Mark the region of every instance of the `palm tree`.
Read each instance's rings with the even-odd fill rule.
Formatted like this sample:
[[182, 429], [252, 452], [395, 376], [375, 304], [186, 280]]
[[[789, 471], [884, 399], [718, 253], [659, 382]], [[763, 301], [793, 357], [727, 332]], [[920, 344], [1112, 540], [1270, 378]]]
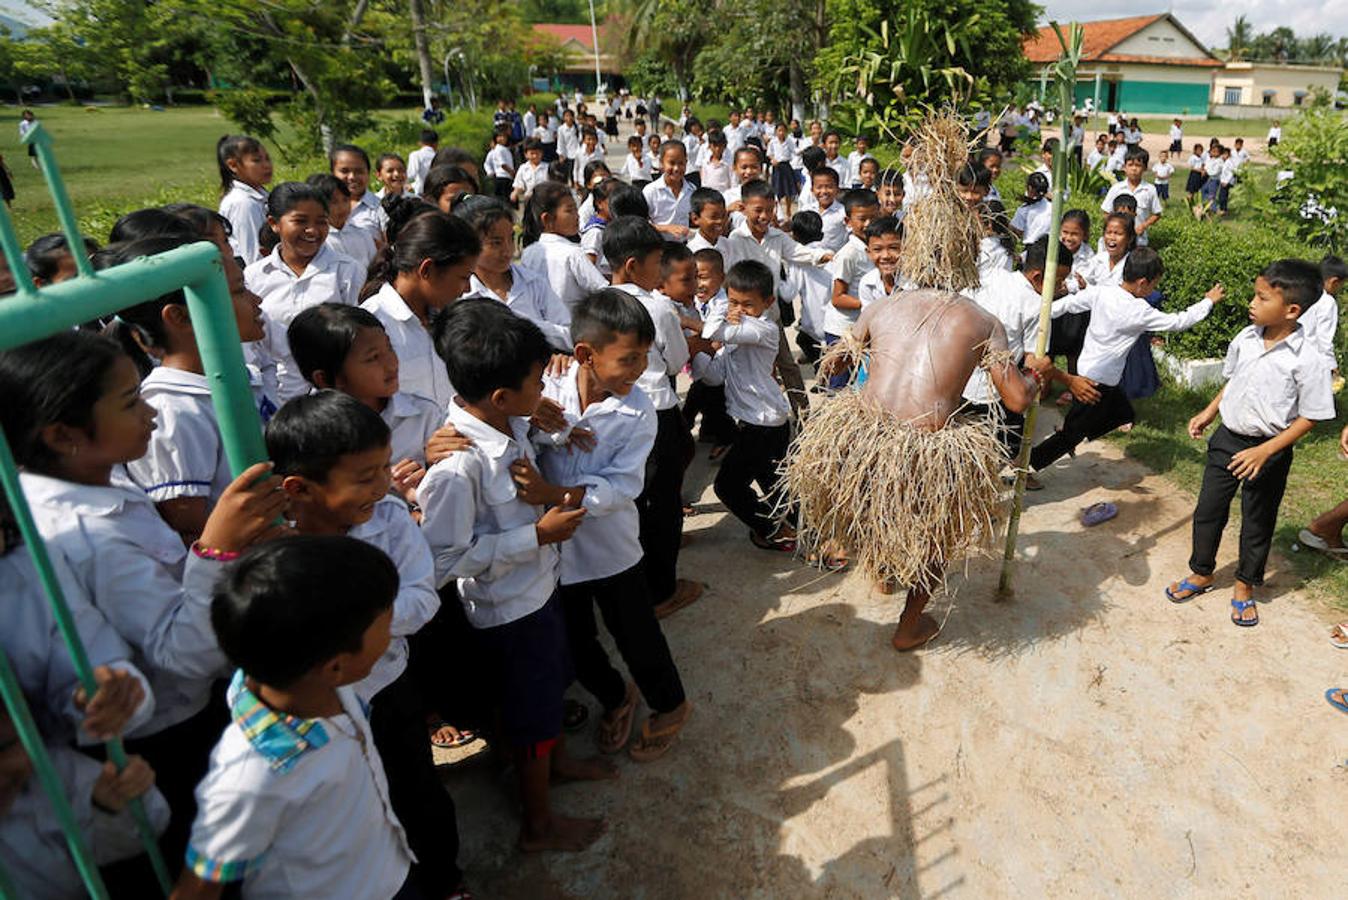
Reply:
[[1245, 15], [1238, 16], [1232, 26], [1227, 29], [1227, 48], [1230, 61], [1238, 61], [1244, 59], [1248, 54], [1254, 38], [1253, 29]]
[[1296, 57], [1298, 61], [1310, 63], [1333, 62], [1335, 58], [1338, 42], [1331, 34], [1322, 32], [1299, 42], [1298, 51]]

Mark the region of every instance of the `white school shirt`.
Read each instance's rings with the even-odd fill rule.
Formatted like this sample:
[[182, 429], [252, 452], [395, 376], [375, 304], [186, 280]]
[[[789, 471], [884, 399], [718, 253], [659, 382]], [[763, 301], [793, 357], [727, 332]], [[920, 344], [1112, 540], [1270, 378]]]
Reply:
[[714, 243], [710, 241], [699, 231], [694, 231], [687, 244], [689, 251], [695, 253], [704, 249], [715, 249], [721, 254], [723, 262], [723, 271], [728, 271], [735, 261], [734, 252], [727, 238], [722, 235], [718, 235]]
[[733, 155], [744, 143], [744, 138], [738, 127], [727, 124], [723, 130], [723, 133], [727, 141], [727, 146], [725, 152], [725, 158], [733, 160]]
[[1242, 147], [1241, 149], [1232, 151], [1232, 159], [1236, 161], [1237, 165], [1237, 172], [1250, 158], [1250, 152], [1246, 149]]
[[516, 314], [533, 322], [543, 331], [549, 342], [558, 351], [570, 353], [574, 347], [570, 332], [571, 315], [569, 310], [552, 289], [545, 277], [534, 270], [511, 263], [512, 284], [506, 297], [501, 297], [475, 275], [470, 276], [470, 288], [463, 298], [484, 297], [502, 302]]
[[647, 366], [636, 383], [648, 396], [658, 412], [678, 406], [678, 396], [670, 380], [679, 373], [689, 361], [688, 347], [679, 316], [673, 302], [662, 295], [656, 296], [631, 283], [612, 285], [630, 294], [638, 299], [650, 315], [655, 327], [655, 338], [648, 350]]
[[537, 125], [537, 117], [535, 113], [531, 111], [526, 111], [522, 116], [522, 124], [525, 134], [529, 135], [533, 133]]
[[330, 227], [325, 244], [335, 251], [350, 258], [356, 262], [362, 275], [366, 274], [378, 251], [375, 240], [369, 230], [351, 227], [349, 220], [341, 229]]
[[846, 221], [846, 215], [844, 207], [840, 200], [836, 199], [827, 209], [816, 209], [823, 221], [823, 234], [822, 243], [833, 252], [837, 252], [846, 244], [850, 234]]
[[[799, 328], [821, 343], [825, 338], [825, 321], [832, 304], [833, 277], [829, 267], [787, 262], [785, 278], [780, 292], [787, 302], [800, 298], [801, 307]], [[819, 246], [811, 243], [810, 248]]]
[[[904, 171], [902, 178], [904, 186], [904, 205], [909, 206], [930, 195], [932, 191], [929, 178], [925, 173], [920, 172], [915, 175], [912, 170]], [[1000, 195], [994, 184], [990, 189], [989, 198], [1000, 200]]]
[[[856, 298], [858, 294], [858, 286], [863, 275], [875, 268], [869, 257], [863, 240], [852, 234], [848, 238], [844, 246], [838, 251], [828, 266], [833, 281], [842, 281], [846, 283], [845, 293]], [[831, 299], [824, 315], [824, 330], [826, 334], [840, 336], [846, 333], [856, 321], [860, 314], [860, 309], [841, 309], [835, 306]]]
[[380, 200], [372, 191], [367, 190], [353, 207], [345, 227], [354, 227], [369, 232], [372, 238], [377, 241], [382, 239], [388, 224], [388, 218], [382, 207]]
[[1210, 153], [1204, 157], [1203, 165], [1205, 173], [1211, 178], [1216, 178], [1221, 175], [1224, 167], [1224, 162], [1220, 156], [1213, 157]]
[[1022, 243], [1027, 246], [1031, 244], [1048, 233], [1051, 223], [1051, 205], [1044, 197], [1036, 201], [1022, 204], [1016, 211], [1011, 222], [1012, 227], [1022, 232]]
[[1172, 124], [1169, 128], [1169, 136], [1172, 143], [1182, 141], [1183, 135], [1182, 127], [1177, 125]]
[[390, 397], [379, 415], [390, 429], [391, 461], [394, 465], [404, 460], [411, 460], [425, 467], [425, 448], [430, 439], [444, 422], [444, 413], [432, 400], [399, 390]]
[[1121, 170], [1125, 161], [1126, 149], [1126, 145], [1120, 144], [1109, 156], [1104, 167], [1104, 171], [1111, 174]]
[[818, 202], [812, 192], [812, 175], [808, 171], [804, 173], [804, 182], [797, 197], [796, 204], [796, 211], [818, 211]]
[[585, 167], [592, 161], [605, 161], [605, 151], [602, 144], [597, 144], [594, 151], [588, 152], [583, 149], [583, 145], [576, 155], [573, 170], [573, 182], [583, 185], [588, 189], [588, 185], [585, 185], [584, 172]]
[[1186, 330], [1206, 317], [1214, 306], [1211, 300], [1203, 298], [1180, 313], [1167, 313], [1153, 308], [1142, 298], [1136, 297], [1120, 286], [1099, 285], [1053, 302], [1052, 315], [1055, 319], [1062, 314], [1091, 311], [1090, 321], [1078, 363], [1078, 373], [1106, 386], [1118, 386], [1128, 354], [1139, 336], [1148, 332], [1174, 332]]
[[1338, 325], [1338, 308], [1336, 299], [1327, 292], [1323, 292], [1318, 300], [1307, 308], [1299, 318], [1298, 322], [1304, 331], [1306, 339], [1327, 361], [1331, 370], [1338, 370], [1338, 365], [1334, 350], [1334, 340]]
[[1219, 407], [1222, 423], [1231, 431], [1241, 435], [1271, 438], [1287, 429], [1296, 418], [1303, 417], [1316, 421], [1333, 420], [1335, 413], [1329, 363], [1318, 349], [1308, 341], [1304, 329], [1298, 325], [1290, 335], [1266, 350], [1262, 328], [1252, 325], [1243, 329], [1232, 340], [1225, 358], [1222, 375], [1227, 381]]
[[1086, 157], [1086, 166], [1087, 170], [1096, 168], [1099, 164], [1106, 160], [1106, 154], [1097, 148], [1092, 150]]
[[1167, 162], [1163, 163], [1159, 161], [1152, 166], [1155, 184], [1159, 185], [1163, 184], [1167, 184], [1176, 167]]
[[733, 180], [733, 174], [729, 164], [725, 161], [724, 157], [719, 161], [713, 160], [709, 155], [700, 168], [700, 174], [703, 187], [720, 191], [724, 193], [731, 188]]
[[747, 222], [735, 228], [727, 240], [735, 262], [747, 259], [755, 260], [764, 264], [772, 274], [775, 294], [780, 283], [782, 264], [788, 263], [820, 265], [823, 257], [833, 252], [826, 246], [813, 246], [808, 248], [798, 243], [783, 231], [769, 226], [761, 242], [754, 237]]
[[1107, 250], [1101, 249], [1092, 255], [1091, 259], [1081, 267], [1080, 272], [1089, 285], [1121, 286], [1123, 278], [1123, 273], [1129, 254], [1125, 254], [1112, 266]]
[[235, 254], [242, 258], [245, 266], [256, 262], [261, 256], [259, 248], [259, 233], [266, 220], [266, 210], [267, 192], [234, 180], [219, 205], [219, 213], [230, 222], [231, 232], [229, 243]]
[[430, 334], [393, 286], [386, 283], [378, 292], [361, 304], [362, 308], [374, 314], [384, 326], [399, 362], [399, 382], [401, 391], [418, 395], [432, 401], [443, 413], [447, 410], [454, 393], [444, 362], [437, 354]]
[[607, 221], [593, 221], [593, 214], [590, 220], [582, 228], [580, 234], [580, 246], [587, 256], [594, 255], [593, 264], [603, 276], [611, 276], [611, 268], [604, 254], [602, 244], [606, 231]]
[[825, 164], [837, 173], [839, 182], [840, 190], [846, 190], [851, 183], [851, 168], [847, 158], [840, 155], [831, 159], [825, 157]]
[[1188, 167], [1192, 170], [1199, 170], [1204, 168], [1204, 158], [1197, 154], [1190, 154], [1188, 161]]
[[591, 262], [581, 246], [558, 234], [543, 233], [539, 240], [525, 248], [520, 259], [521, 265], [543, 276], [554, 292], [570, 311], [587, 295], [610, 286], [593, 262]]
[[418, 502], [423, 511], [422, 529], [434, 556], [437, 586], [455, 580], [469, 623], [476, 628], [488, 628], [518, 620], [541, 609], [554, 593], [558, 582], [559, 550], [556, 544], [538, 545], [536, 526], [545, 509], [541, 506], [521, 501], [509, 466], [521, 457], [537, 465], [526, 419], [511, 419], [512, 435], [505, 435], [454, 403], [447, 419], [459, 433], [473, 440], [473, 447], [452, 454], [431, 467], [418, 489]]
[[[1139, 226], [1153, 215], [1162, 215], [1163, 205], [1154, 185], [1141, 179], [1136, 186], [1131, 185], [1126, 179], [1111, 186], [1101, 204], [1101, 210], [1107, 213], [1112, 211], [1115, 199], [1124, 194], [1131, 194], [1137, 202], [1137, 209], [1135, 217], [1135, 227]], [[1149, 235], [1145, 232], [1137, 235], [1137, 246], [1147, 246]]]
[[[691, 196], [693, 189], [687, 181], [683, 182], [677, 195], [662, 177], [645, 186], [641, 191], [650, 209], [650, 220], [654, 225], [673, 224], [688, 227], [691, 210]], [[663, 234], [667, 240], [674, 240], [673, 235]]]
[[979, 252], [977, 263], [980, 280], [989, 277], [999, 271], [1010, 271], [1013, 267], [1013, 259], [997, 235], [985, 235], [980, 239]]
[[[31, 778], [0, 819], [0, 856], [16, 890], [15, 897], [27, 900], [67, 900], [88, 895], [72, 860], [61, 824], [38, 778]], [[102, 772], [102, 763], [44, 735], [45, 748], [95, 864], [102, 866], [141, 855], [144, 850], [129, 806], [118, 813], [105, 812], [93, 805], [93, 789]], [[169, 822], [169, 808], [161, 793], [154, 787], [141, 796], [155, 834], [161, 834]]]
[[305, 309], [328, 301], [355, 305], [366, 275], [355, 261], [326, 245], [322, 246], [301, 275], [297, 275], [281, 258], [280, 244], [272, 253], [247, 267], [244, 273], [246, 287], [262, 299], [262, 309], [267, 318], [263, 343], [267, 356], [275, 364], [278, 403], [309, 392], [309, 386], [302, 376], [291, 354], [286, 331], [295, 317]]
[[367, 704], [381, 690], [391, 684], [405, 672], [408, 662], [407, 637], [419, 631], [439, 610], [440, 602], [435, 583], [435, 569], [429, 546], [402, 498], [389, 494], [376, 503], [371, 519], [350, 529], [347, 535], [377, 548], [389, 556], [398, 571], [399, 583], [392, 609], [391, 641], [368, 675], [352, 686], [360, 699]]
[[[984, 280], [973, 292], [972, 300], [1001, 323], [1006, 333], [1008, 348], [1015, 363], [1019, 364], [1026, 353], [1033, 350], [1037, 336], [1041, 302], [1040, 295], [1025, 278], [1023, 272], [1001, 271]], [[986, 370], [980, 366], [974, 370], [963, 391], [963, 398], [971, 403], [989, 405], [999, 402], [1000, 397]]]
[[556, 149], [560, 158], [567, 159], [574, 159], [580, 148], [580, 140], [578, 128], [574, 125], [568, 125], [564, 123], [558, 127], [556, 138]]
[[536, 186], [546, 181], [548, 172], [546, 165], [541, 163], [537, 164], [525, 161], [516, 170], [512, 186], [512, 190], [521, 192], [522, 199], [526, 200], [531, 196]]
[[[545, 376], [543, 396], [561, 405], [568, 425], [563, 432], [538, 437], [540, 471], [551, 484], [586, 488], [581, 505], [587, 512], [572, 538], [560, 545], [560, 584], [569, 585], [611, 577], [636, 566], [644, 554], [638, 539], [639, 521], [635, 500], [643, 491], [646, 463], [656, 439], [657, 416], [649, 397], [636, 385], [624, 396], [612, 395], [582, 410], [577, 382], [579, 365], [573, 361], [567, 373], [559, 378]], [[595, 436], [595, 446], [587, 451], [565, 447], [565, 440], [575, 428], [589, 429]]]
[[211, 754], [209, 771], [196, 790], [197, 807], [185, 863], [201, 879], [214, 882], [243, 881], [242, 895], [250, 900], [278, 900], [301, 897], [340, 897], [355, 900], [385, 900], [400, 890], [415, 859], [391, 802], [386, 778], [364, 706], [350, 685], [336, 688], [343, 714], [309, 720], [275, 714], [252, 695], [237, 672], [228, 692], [232, 718]]
[[130, 736], [154, 734], [189, 718], [206, 706], [212, 681], [227, 671], [226, 659], [217, 644], [210, 620], [211, 591], [221, 566], [188, 553], [180, 537], [161, 518], [147, 495], [129, 483], [100, 486], [78, 484], [26, 471], [19, 476], [36, 523], [50, 555], [65, 566], [81, 590], [134, 652], [132, 661], [149, 679], [155, 698], [155, 714]]
[[640, 159], [629, 152], [626, 156], [619, 176], [629, 182], [640, 180], [651, 180], [654, 171], [651, 157], [644, 153]]
[[1219, 184], [1222, 186], [1228, 186], [1232, 184], [1239, 169], [1239, 163], [1234, 157], [1230, 157], [1222, 163], [1221, 170], [1219, 174]]
[[788, 134], [785, 139], [779, 140], [775, 137], [768, 141], [767, 154], [769, 160], [773, 165], [784, 164], [789, 166], [797, 153], [796, 140]]
[[859, 180], [860, 167], [863, 160], [875, 158], [868, 152], [863, 153], [859, 151], [854, 150], [847, 157], [848, 170], [851, 177], [855, 180]]
[[1280, 126], [1271, 126], [1268, 130], [1266, 137], [1267, 140], [1281, 139], [1281, 130]]
[[703, 139], [690, 133], [684, 135], [681, 141], [685, 148], [688, 171], [697, 171], [701, 164], [704, 150]]
[[515, 173], [513, 158], [509, 149], [506, 145], [495, 144], [487, 154], [484, 164], [487, 175], [493, 178], [509, 178], [513, 180]]
[[730, 324], [719, 314], [704, 322], [703, 337], [724, 343], [711, 360], [707, 360], [706, 354], [699, 354], [695, 374], [708, 385], [725, 384], [726, 412], [737, 422], [766, 427], [776, 427], [785, 424], [790, 414], [789, 403], [773, 375], [781, 331], [780, 324], [765, 317], [744, 316], [739, 324]]
[[[184, 497], [205, 498], [210, 510], [233, 479], [220, 432], [207, 376], [159, 365], [141, 383], [141, 397], [156, 410], [156, 425], [146, 455], [124, 465], [126, 475], [156, 503]], [[261, 423], [265, 424], [277, 406], [263, 394], [251, 368], [249, 372]]]
[[426, 175], [430, 170], [437, 148], [426, 146], [420, 146], [408, 155], [406, 172], [407, 180], [412, 186], [414, 192], [418, 195], [422, 194]]

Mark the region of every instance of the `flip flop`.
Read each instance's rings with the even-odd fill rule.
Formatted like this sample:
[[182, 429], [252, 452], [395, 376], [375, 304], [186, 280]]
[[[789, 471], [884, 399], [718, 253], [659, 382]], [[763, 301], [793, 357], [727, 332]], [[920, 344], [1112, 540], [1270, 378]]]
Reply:
[[1298, 540], [1302, 545], [1326, 555], [1331, 558], [1341, 562], [1348, 562], [1348, 547], [1331, 547], [1326, 540], [1308, 529], [1301, 529], [1298, 534]]
[[618, 710], [618, 716], [611, 725], [601, 718], [598, 727], [596, 743], [601, 753], [614, 754], [622, 750], [630, 738], [638, 697], [636, 687], [632, 682], [628, 682], [623, 703]]
[[1324, 696], [1329, 703], [1341, 712], [1348, 713], [1348, 702], [1341, 698], [1337, 699], [1333, 696], [1340, 693], [1345, 689], [1339, 688], [1331, 688], [1326, 691]]
[[[1193, 584], [1185, 577], [1179, 582], [1174, 593], [1169, 586], [1165, 590], [1165, 595], [1172, 602], [1178, 604], [1189, 602], [1195, 597], [1206, 593], [1214, 589], [1214, 585], [1201, 586]], [[1190, 592], [1187, 596], [1181, 597], [1175, 595], [1180, 591], [1186, 591]]]
[[684, 701], [685, 711], [682, 717], [664, 728], [657, 731], [651, 729], [649, 716], [643, 723], [640, 736], [628, 748], [628, 756], [637, 762], [648, 762], [656, 760], [668, 752], [677, 736], [689, 721], [693, 708], [690, 702]]
[[1116, 517], [1118, 513], [1117, 505], [1111, 502], [1097, 502], [1082, 510], [1080, 517], [1082, 524], [1087, 527], [1096, 526]]
[[[432, 746], [441, 749], [453, 749], [465, 746], [478, 740], [478, 735], [471, 730], [459, 729], [459, 737], [451, 740], [436, 740], [433, 736], [431, 740]], [[439, 722], [430, 729], [432, 736], [444, 728], [450, 727], [448, 722]]]
[[1256, 601], [1252, 599], [1244, 601], [1232, 598], [1230, 602], [1233, 609], [1233, 613], [1230, 620], [1235, 624], [1242, 627], [1252, 627], [1260, 623], [1256, 607], [1256, 618], [1252, 620], [1246, 620], [1238, 617], [1245, 611], [1256, 606]]
[[797, 548], [795, 539], [782, 539], [764, 538], [754, 531], [750, 531], [749, 535], [751, 542], [760, 549], [777, 552], [794, 553]]
[[578, 701], [567, 699], [564, 702], [564, 730], [568, 732], [575, 732], [581, 729], [589, 719], [589, 710], [586, 705]]
[[1348, 623], [1339, 623], [1332, 628], [1330, 634], [1330, 642], [1334, 648], [1348, 650]]

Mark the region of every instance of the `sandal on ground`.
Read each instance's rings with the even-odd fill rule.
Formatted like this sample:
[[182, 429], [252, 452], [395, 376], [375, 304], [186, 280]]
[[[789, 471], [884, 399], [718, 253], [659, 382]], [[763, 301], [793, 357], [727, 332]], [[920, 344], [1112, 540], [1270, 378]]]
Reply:
[[834, 573], [843, 571], [849, 566], [849, 560], [844, 554], [825, 552], [806, 556], [807, 565], [821, 569], [825, 571]]
[[757, 547], [761, 549], [778, 552], [794, 553], [797, 547], [795, 539], [766, 538], [751, 530], [749, 536], [752, 543]]
[[1348, 650], [1348, 623], [1340, 623], [1333, 626], [1330, 632], [1330, 641], [1334, 648]]
[[613, 754], [622, 750], [630, 738], [638, 697], [635, 685], [630, 682], [626, 685], [626, 692], [622, 705], [615, 711], [615, 715], [611, 721], [607, 715], [599, 720], [596, 741], [599, 750], [606, 754]]
[[675, 591], [669, 598], [653, 608], [657, 619], [662, 619], [697, 601], [705, 589], [705, 584], [687, 579], [677, 579], [675, 586]]
[[1348, 697], [1345, 697], [1345, 689], [1341, 688], [1330, 688], [1325, 693], [1325, 699], [1334, 707], [1344, 713], [1348, 713]]
[[564, 716], [563, 727], [566, 732], [575, 732], [583, 728], [589, 717], [589, 710], [586, 705], [578, 701], [570, 699], [564, 699]]
[[[478, 735], [470, 730], [453, 728], [449, 723], [441, 721], [430, 727], [430, 741], [432, 746], [441, 749], [454, 749], [465, 746], [478, 740]], [[459, 737], [448, 739], [438, 739], [434, 736], [446, 729], [452, 729], [458, 733]]]
[[1091, 527], [1104, 523], [1117, 516], [1118, 512], [1118, 506], [1111, 502], [1096, 502], [1081, 511], [1080, 520], [1084, 526]]
[[1307, 529], [1301, 529], [1298, 534], [1298, 541], [1304, 546], [1317, 551], [1333, 559], [1343, 562], [1348, 562], [1348, 547], [1333, 547], [1322, 537]]
[[675, 740], [690, 718], [693, 706], [686, 700], [683, 705], [683, 714], [669, 725], [657, 731], [651, 729], [652, 716], [643, 723], [640, 735], [628, 748], [628, 754], [635, 762], [651, 762], [663, 756], [672, 746]]
[[[1165, 590], [1165, 595], [1172, 602], [1178, 604], [1187, 602], [1214, 589], [1214, 585], [1203, 586], [1192, 583], [1187, 577], [1180, 580], [1173, 592], [1169, 586]], [[1182, 591], [1187, 593], [1183, 596], [1177, 595]]]
[[[1240, 600], [1232, 598], [1230, 602], [1233, 610], [1231, 617], [1232, 622], [1237, 625], [1243, 627], [1251, 627], [1256, 626], [1259, 622], [1255, 599], [1245, 600]], [[1255, 618], [1251, 620], [1242, 618], [1243, 613], [1250, 609], [1255, 609]]]

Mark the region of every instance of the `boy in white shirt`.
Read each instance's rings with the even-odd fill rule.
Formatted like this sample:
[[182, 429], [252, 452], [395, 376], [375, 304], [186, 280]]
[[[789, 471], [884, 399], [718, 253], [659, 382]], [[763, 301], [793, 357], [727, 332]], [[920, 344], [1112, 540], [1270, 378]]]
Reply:
[[1268, 130], [1266, 138], [1267, 147], [1270, 149], [1277, 146], [1281, 138], [1281, 130], [1280, 123], [1275, 119]]
[[1094, 149], [1087, 156], [1085, 164], [1087, 169], [1095, 169], [1107, 160], [1108, 156], [1106, 136], [1102, 134], [1097, 135]]
[[[514, 160], [508, 145], [510, 136], [508, 126], [498, 129], [493, 136], [493, 145], [486, 157], [484, 165], [487, 176], [493, 180], [495, 196], [505, 200], [510, 198], [515, 176]], [[424, 178], [423, 185], [418, 186], [418, 194], [424, 197]]]
[[[843, 201], [848, 237], [843, 247], [837, 251], [829, 266], [833, 280], [831, 306], [826, 312], [824, 320], [825, 342], [830, 346], [838, 341], [854, 324], [863, 306], [858, 298], [860, 278], [875, 267], [868, 254], [867, 226], [881, 215], [879, 204], [873, 192], [858, 189], [847, 192]], [[833, 374], [828, 385], [835, 388], [845, 386], [850, 377], [850, 371], [845, 371]]]
[[[713, 444], [708, 458], [713, 461], [720, 459], [733, 441], [734, 425], [726, 413], [724, 386], [708, 384], [695, 378], [686, 396], [683, 408], [683, 418], [690, 435], [699, 416], [702, 420], [697, 435], [699, 442]], [[710, 247], [697, 250], [693, 255], [696, 274], [694, 301], [699, 321], [695, 333], [700, 335], [703, 322], [714, 315], [724, 316], [727, 300], [723, 286], [725, 275], [725, 259], [719, 251]]]
[[1091, 318], [1076, 368], [1097, 390], [1099, 399], [1075, 402], [1066, 413], [1061, 430], [1042, 441], [1031, 453], [1030, 467], [1038, 472], [1075, 449], [1082, 441], [1095, 439], [1135, 419], [1134, 409], [1121, 385], [1124, 365], [1136, 338], [1144, 333], [1184, 331], [1205, 318], [1225, 294], [1220, 283], [1182, 313], [1167, 313], [1153, 308], [1144, 299], [1156, 289], [1165, 270], [1156, 251], [1146, 247], [1133, 250], [1124, 262], [1121, 286], [1097, 285], [1053, 302], [1053, 316], [1090, 310]]
[[[664, 755], [693, 712], [649, 598], [642, 560], [636, 499], [643, 489], [647, 459], [657, 438], [657, 416], [651, 401], [637, 386], [655, 336], [655, 326], [642, 303], [627, 292], [610, 288], [587, 297], [575, 308], [572, 322], [575, 360], [565, 375], [545, 377], [544, 396], [560, 404], [568, 421], [566, 430], [540, 440], [539, 478], [527, 475], [520, 491], [527, 496], [537, 491], [543, 501], [560, 505], [566, 496], [587, 514], [572, 538], [561, 546], [560, 597], [566, 615], [568, 640], [578, 682], [600, 701], [606, 711], [598, 727], [597, 744], [602, 753], [616, 753], [628, 745], [639, 697], [644, 697], [651, 713], [628, 752], [636, 761], [649, 761]], [[597, 636], [596, 606], [635, 684], [628, 684], [612, 664]], [[574, 447], [569, 440], [578, 428], [588, 431], [593, 440]]]
[[859, 179], [861, 164], [863, 160], [875, 158], [869, 152], [870, 141], [867, 136], [859, 134], [854, 139], [854, 151], [847, 156], [847, 167], [852, 179], [847, 183], [849, 187], [854, 186]]
[[238, 668], [227, 694], [232, 721], [212, 752], [211, 769], [197, 789], [199, 811], [174, 897], [219, 897], [226, 883], [242, 882], [244, 898], [270, 898], [336, 896], [382, 900], [402, 890], [414, 858], [392, 804], [367, 716], [351, 685], [367, 676], [387, 648], [399, 573], [379, 549], [345, 536], [307, 536], [266, 543], [243, 555], [217, 586], [211, 619], [223, 651]]
[[1239, 161], [1234, 155], [1231, 148], [1223, 146], [1221, 153], [1221, 167], [1218, 177], [1217, 209], [1219, 215], [1225, 216], [1228, 211], [1230, 191], [1236, 180], [1240, 165]]
[[841, 137], [838, 132], [830, 130], [824, 135], [823, 146], [825, 153], [825, 164], [836, 173], [838, 185], [850, 185], [852, 180], [851, 173], [852, 171], [848, 159], [840, 155]]
[[523, 151], [525, 159], [516, 172], [510, 196], [511, 203], [528, 202], [536, 186], [547, 180], [547, 168], [543, 163], [543, 151], [541, 142], [535, 137], [530, 137], [523, 142]]
[[[553, 813], [549, 801], [550, 778], [591, 779], [614, 777], [611, 765], [571, 759], [562, 752], [563, 694], [569, 681], [564, 617], [557, 594], [559, 554], [555, 545], [570, 539], [587, 513], [569, 493], [547, 509], [536, 492], [542, 489], [527, 421], [542, 401], [542, 374], [552, 350], [536, 325], [487, 298], [456, 301], [436, 322], [435, 342], [457, 392], [447, 421], [473, 445], [436, 462], [423, 480], [417, 494], [423, 510], [422, 530], [432, 548], [438, 585], [454, 581], [483, 659], [482, 684], [493, 693], [503, 730], [502, 741], [512, 751], [524, 809], [520, 845], [525, 851], [585, 849], [605, 831], [603, 819], [576, 819]], [[522, 490], [520, 479], [534, 485]]]
[[1162, 205], [1169, 200], [1169, 181], [1174, 172], [1175, 168], [1169, 161], [1169, 152], [1164, 150], [1158, 154], [1158, 160], [1152, 167], [1154, 178], [1154, 184], [1157, 195]]
[[1263, 583], [1264, 570], [1297, 441], [1311, 431], [1316, 421], [1333, 420], [1335, 413], [1329, 369], [1325, 358], [1308, 342], [1298, 319], [1320, 299], [1321, 280], [1316, 266], [1303, 260], [1287, 259], [1271, 262], [1256, 279], [1250, 306], [1251, 325], [1239, 332], [1230, 344], [1223, 370], [1226, 383], [1204, 410], [1189, 420], [1189, 435], [1198, 440], [1220, 413], [1222, 422], [1209, 441], [1203, 480], [1193, 517], [1190, 575], [1167, 588], [1166, 596], [1178, 604], [1213, 589], [1217, 553], [1234, 494], [1241, 492], [1240, 550], [1236, 566], [1230, 618], [1237, 626], [1252, 627], [1260, 622], [1253, 590]]
[[840, 182], [836, 170], [832, 167], [825, 165], [813, 171], [810, 176], [811, 193], [815, 201], [815, 209], [820, 215], [824, 224], [824, 245], [834, 252], [838, 251], [846, 244], [849, 233], [844, 206], [837, 201]]
[[1337, 377], [1339, 368], [1335, 354], [1334, 341], [1338, 325], [1338, 313], [1337, 296], [1348, 277], [1348, 265], [1339, 257], [1327, 254], [1321, 261], [1319, 269], [1322, 282], [1323, 292], [1318, 301], [1304, 310], [1298, 320], [1305, 332], [1307, 340], [1317, 349], [1326, 360], [1333, 374]]
[[409, 154], [407, 164], [407, 181], [412, 185], [414, 193], [421, 195], [425, 177], [431, 166], [438, 147], [438, 133], [431, 129], [423, 129], [419, 136], [419, 147]]
[[574, 187], [581, 189], [587, 188], [584, 175], [586, 166], [593, 161], [604, 161], [606, 153], [599, 143], [598, 132], [592, 127], [587, 126], [581, 129], [581, 148], [574, 162], [572, 178]]
[[1163, 208], [1156, 186], [1141, 179], [1149, 161], [1147, 151], [1139, 147], [1128, 152], [1124, 166], [1124, 179], [1111, 186], [1101, 204], [1101, 211], [1108, 213], [1114, 212], [1114, 198], [1126, 193], [1133, 196], [1137, 203], [1134, 228], [1138, 246], [1148, 246], [1147, 230], [1160, 219]]
[[647, 157], [640, 138], [631, 135], [627, 140], [628, 152], [618, 175], [629, 183], [651, 180], [653, 167], [651, 158]]
[[650, 210], [650, 221], [667, 240], [685, 241], [689, 233], [689, 216], [691, 195], [694, 189], [684, 178], [689, 159], [684, 144], [676, 140], [666, 140], [660, 146], [657, 159], [662, 175], [641, 190]]
[[[778, 296], [783, 303], [790, 303], [799, 298], [800, 304], [796, 343], [806, 361], [812, 364], [817, 363], [826, 340], [825, 323], [832, 306], [833, 279], [830, 267], [788, 262], [785, 266], [786, 276], [779, 287]], [[827, 251], [822, 246], [822, 220], [815, 211], [797, 212], [792, 218], [790, 236], [799, 244], [811, 251]]]
[[704, 187], [693, 191], [690, 200], [690, 213], [692, 225], [696, 230], [688, 240], [688, 249], [695, 253], [701, 249], [710, 248], [717, 250], [729, 265], [733, 265], [732, 252], [725, 234], [728, 215], [724, 196], [719, 191]]

